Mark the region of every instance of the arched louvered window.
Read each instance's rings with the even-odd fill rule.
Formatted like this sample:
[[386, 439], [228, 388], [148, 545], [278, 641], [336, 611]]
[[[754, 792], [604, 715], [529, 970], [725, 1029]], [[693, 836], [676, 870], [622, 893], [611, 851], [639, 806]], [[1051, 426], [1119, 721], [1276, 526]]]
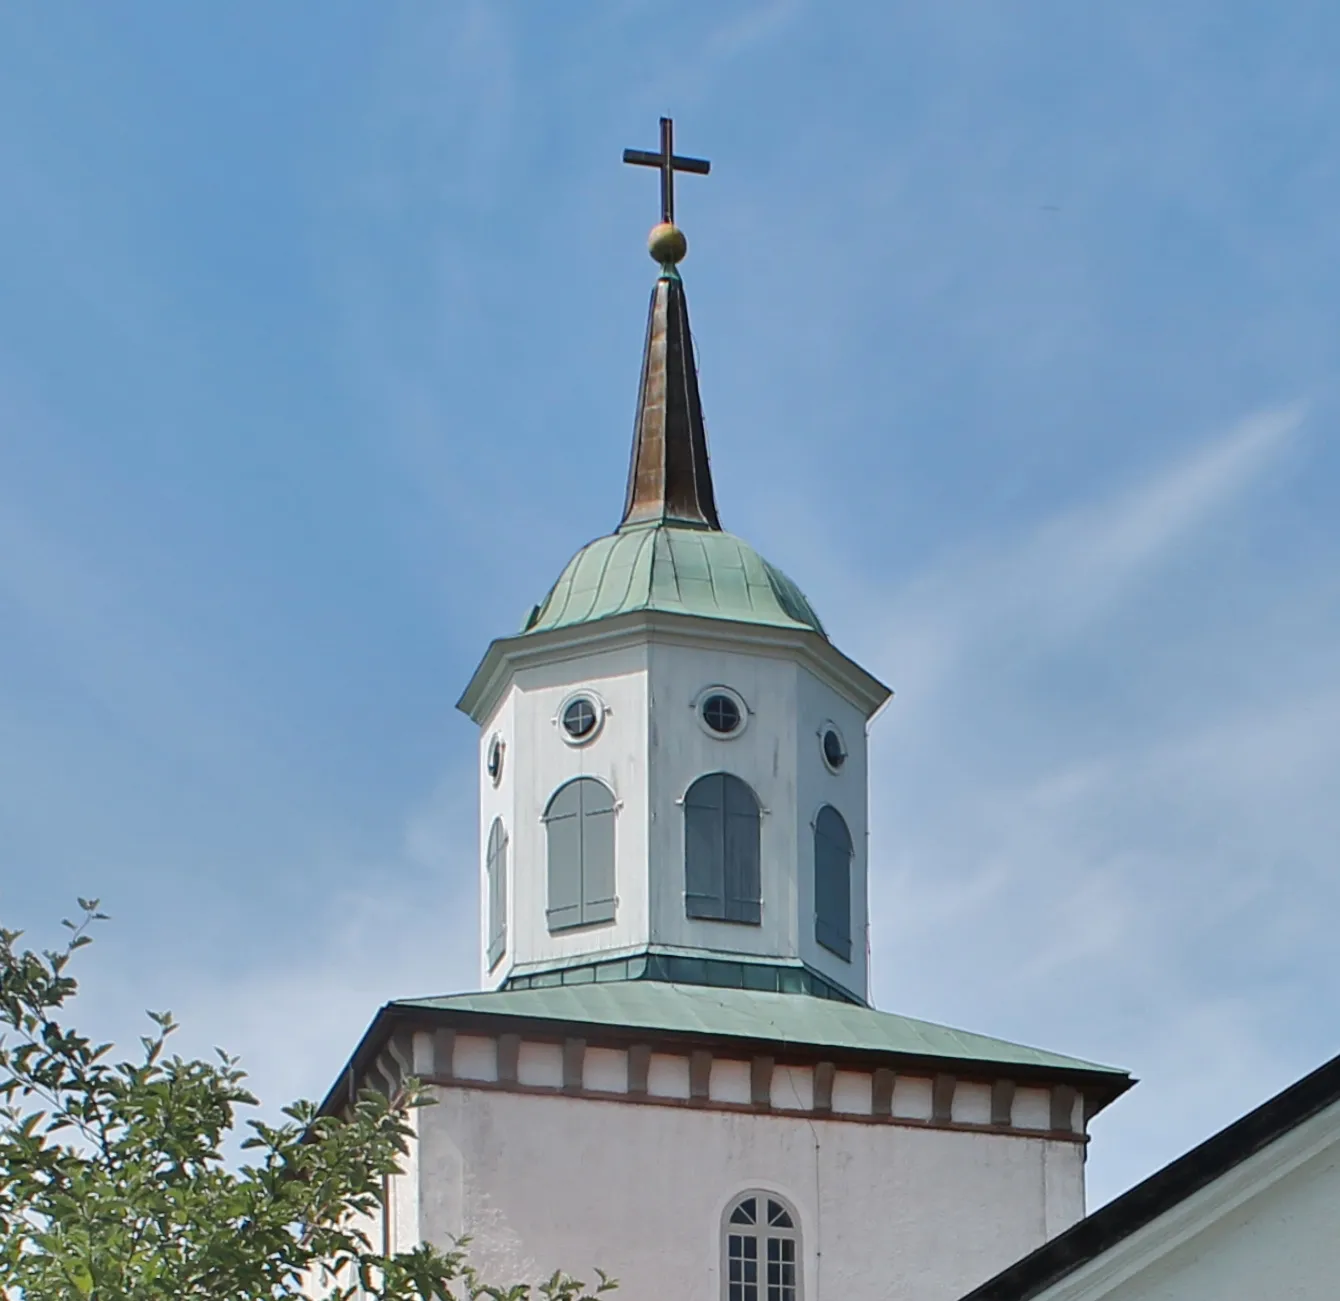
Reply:
[[505, 953], [506, 943], [507, 859], [507, 839], [502, 820], [495, 818], [489, 833], [485, 857], [488, 910], [487, 918], [488, 934], [487, 960], [490, 970]]
[[614, 797], [606, 785], [592, 778], [578, 778], [561, 787], [552, 798], [545, 814], [547, 832], [548, 924], [550, 931], [614, 921], [616, 915]]
[[685, 874], [686, 910], [688, 917], [754, 924], [761, 922], [760, 815], [759, 801], [747, 783], [728, 773], [712, 773], [697, 779], [685, 795]]
[[825, 805], [819, 812], [814, 822], [814, 847], [815, 935], [817, 942], [848, 962], [851, 958], [851, 886], [853, 842], [845, 820], [832, 806]]
[[723, 1231], [723, 1301], [801, 1301], [799, 1221], [793, 1210], [775, 1195], [761, 1192], [749, 1192], [736, 1199], [727, 1209]]

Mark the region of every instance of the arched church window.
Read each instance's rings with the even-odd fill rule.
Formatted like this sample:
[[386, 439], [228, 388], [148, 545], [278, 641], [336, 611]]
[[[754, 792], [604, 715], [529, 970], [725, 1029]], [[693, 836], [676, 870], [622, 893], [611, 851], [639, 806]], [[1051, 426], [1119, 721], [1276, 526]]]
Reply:
[[491, 826], [487, 842], [485, 863], [488, 907], [488, 937], [487, 960], [491, 970], [506, 951], [506, 907], [507, 839], [502, 819], [495, 819]]
[[685, 872], [686, 914], [692, 918], [759, 924], [761, 920], [760, 809], [756, 795], [744, 781], [728, 773], [712, 773], [697, 779], [685, 795]]
[[723, 1228], [723, 1301], [800, 1301], [799, 1246], [798, 1221], [792, 1209], [774, 1195], [751, 1191], [738, 1198], [728, 1207]]
[[615, 839], [613, 794], [602, 782], [584, 776], [561, 786], [552, 798], [544, 816], [547, 831], [548, 925], [551, 932], [573, 927], [612, 922], [615, 916]]
[[853, 844], [846, 822], [835, 808], [826, 804], [819, 811], [814, 823], [815, 937], [817, 942], [846, 961], [851, 959], [851, 883]]

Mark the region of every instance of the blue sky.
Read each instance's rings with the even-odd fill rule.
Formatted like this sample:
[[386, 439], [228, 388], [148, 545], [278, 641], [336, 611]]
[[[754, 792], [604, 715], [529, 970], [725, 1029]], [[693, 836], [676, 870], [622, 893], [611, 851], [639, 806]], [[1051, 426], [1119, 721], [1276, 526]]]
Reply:
[[512, 631], [576, 548], [618, 521], [651, 265], [642, 242], [656, 211], [655, 178], [618, 162], [623, 147], [654, 147], [658, 114], [674, 114], [680, 148], [714, 161], [678, 193], [721, 515], [806, 590], [838, 642], [897, 690], [872, 737], [873, 976], [880, 1006], [1130, 1067], [1143, 1082], [1098, 1122], [1090, 1159], [1091, 1202], [1100, 1203], [1340, 1048], [1340, 799], [1340, 456], [1334, 436], [1340, 305], [1340, 15], [1323, 3], [731, 4], [185, 6], [127, 1], [116, 6], [6, 6], [0, 22], [0, 910], [45, 937], [77, 893], [100, 895], [116, 918], [87, 962], [89, 1017], [125, 1037], [143, 1006], [170, 1007], [187, 1023], [183, 1045], [239, 1051], [268, 1099], [322, 1092], [383, 1000], [469, 986], [474, 975], [474, 735], [452, 705], [490, 637]]

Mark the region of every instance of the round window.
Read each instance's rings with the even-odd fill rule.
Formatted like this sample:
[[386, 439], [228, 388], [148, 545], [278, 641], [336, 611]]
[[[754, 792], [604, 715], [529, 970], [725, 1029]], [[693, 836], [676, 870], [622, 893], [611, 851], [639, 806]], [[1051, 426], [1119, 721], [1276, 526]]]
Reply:
[[499, 785], [502, 777], [505, 746], [501, 738], [495, 735], [492, 739], [487, 753], [486, 766], [487, 773], [494, 787]]
[[733, 737], [742, 731], [747, 718], [744, 702], [736, 693], [726, 688], [716, 687], [704, 691], [698, 702], [698, 712], [700, 723], [709, 734], [721, 738]]
[[823, 730], [821, 736], [821, 744], [824, 761], [830, 770], [836, 773], [843, 767], [847, 758], [847, 750], [842, 737], [834, 725], [828, 724]]
[[561, 725], [567, 739], [574, 743], [580, 743], [590, 740], [598, 729], [601, 719], [600, 707], [594, 699], [585, 695], [578, 695], [566, 702], [562, 709], [560, 716]]
[[739, 727], [741, 716], [739, 707], [731, 697], [720, 693], [713, 693], [705, 699], [702, 706], [702, 717], [712, 731], [723, 735], [732, 733]]

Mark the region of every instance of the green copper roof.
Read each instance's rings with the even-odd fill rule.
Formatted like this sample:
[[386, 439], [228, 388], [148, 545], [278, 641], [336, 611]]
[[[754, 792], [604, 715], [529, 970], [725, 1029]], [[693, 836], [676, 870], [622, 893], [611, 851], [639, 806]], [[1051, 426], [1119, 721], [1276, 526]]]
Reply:
[[558, 629], [641, 610], [666, 611], [785, 628], [803, 628], [824, 634], [823, 626], [799, 588], [741, 539], [725, 532], [662, 523], [628, 527], [588, 544], [573, 557], [542, 604], [534, 610], [523, 632]]
[[758, 1040], [863, 1052], [893, 1053], [915, 1058], [1097, 1073], [1125, 1082], [1125, 1071], [861, 1006], [799, 994], [712, 988], [638, 981], [471, 994], [397, 1001], [393, 1007], [439, 1010]]

